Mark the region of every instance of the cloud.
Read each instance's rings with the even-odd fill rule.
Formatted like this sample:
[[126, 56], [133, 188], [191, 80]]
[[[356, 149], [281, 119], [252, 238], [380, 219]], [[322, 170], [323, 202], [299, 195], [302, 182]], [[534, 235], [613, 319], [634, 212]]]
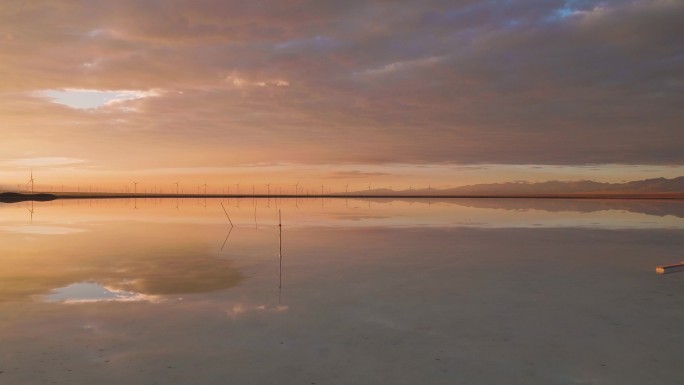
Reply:
[[24, 167], [55, 167], [72, 165], [79, 164], [86, 162], [85, 160], [81, 159], [77, 159], [65, 157], [33, 157], [31, 158], [25, 158], [8, 160], [0, 162], [0, 164], [11, 166]]
[[264, 87], [270, 86], [279, 87], [289, 87], [290, 85], [289, 81], [281, 79], [255, 80], [251, 80], [241, 76], [234, 72], [226, 76], [225, 82], [237, 88]]
[[[683, 164], [684, 118], [684, 58], [678, 36], [684, 35], [684, 3], [677, 1], [535, 1], [497, 2], [466, 0], [447, 2], [433, 0], [302, 2], [298, 0], [268, 1], [260, 6], [215, 0], [154, 2], [126, 0], [97, 5], [86, 0], [69, 2], [42, 0], [28, 4], [12, 2], [0, 6], [0, 72], [9, 74], [0, 85], [0, 120], [4, 136], [3, 153], [11, 157], [48, 148], [113, 167], [143, 163], [148, 167], [220, 166], [277, 161], [310, 164], [352, 163], [469, 164]], [[63, 107], [35, 95], [44, 90], [78, 99], [72, 106], [107, 109], [107, 115]], [[116, 148], [127, 148], [127, 156], [122, 158]], [[59, 138], [79, 138], [76, 144]]]
[[45, 90], [38, 92], [38, 96], [43, 96], [48, 98], [55, 103], [78, 109], [94, 109], [106, 106], [120, 107], [123, 102], [133, 100], [157, 96], [162, 93], [158, 90], [141, 91], [139, 90], [99, 90], [77, 89], [58, 89], [54, 90]]
[[372, 172], [358, 171], [340, 171], [331, 173], [324, 178], [333, 179], [362, 179], [375, 177], [382, 176], [388, 176], [393, 174], [381, 172]]

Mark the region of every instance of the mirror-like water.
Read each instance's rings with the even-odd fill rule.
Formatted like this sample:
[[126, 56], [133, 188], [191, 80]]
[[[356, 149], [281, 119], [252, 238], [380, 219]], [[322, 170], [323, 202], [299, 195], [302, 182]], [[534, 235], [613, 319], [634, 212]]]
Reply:
[[[302, 384], [429, 384], [514, 383], [537, 384], [679, 384], [678, 362], [684, 354], [684, 273], [658, 276], [654, 267], [684, 260], [684, 202], [493, 199], [441, 201], [224, 199], [151, 200], [147, 199], [0, 204], [0, 382], [11, 384], [189, 384], [261, 383]], [[282, 212], [282, 259], [277, 212]], [[226, 207], [232, 227], [220, 204]]]

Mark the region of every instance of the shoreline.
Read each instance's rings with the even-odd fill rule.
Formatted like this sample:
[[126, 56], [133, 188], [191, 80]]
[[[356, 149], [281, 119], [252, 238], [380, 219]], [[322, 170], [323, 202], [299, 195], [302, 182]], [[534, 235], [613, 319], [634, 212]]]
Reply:
[[673, 201], [684, 200], [684, 193], [605, 193], [537, 194], [463, 194], [456, 195], [436, 194], [431, 195], [415, 194], [380, 194], [376, 195], [368, 194], [304, 194], [164, 194], [94, 193], [24, 193], [6, 192], [0, 194], [0, 203], [16, 203], [26, 201], [49, 201], [61, 199], [186, 199], [242, 199], [246, 198], [263, 199], [313, 199], [324, 198], [329, 199], [333, 198], [340, 199], [419, 199], [423, 200], [430, 199], [564, 199], [587, 200], [666, 200]]

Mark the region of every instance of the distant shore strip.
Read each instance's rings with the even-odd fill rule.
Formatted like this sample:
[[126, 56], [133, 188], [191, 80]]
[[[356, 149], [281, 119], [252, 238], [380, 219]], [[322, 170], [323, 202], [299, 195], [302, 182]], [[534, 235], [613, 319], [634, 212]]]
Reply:
[[139, 194], [121, 193], [39, 193], [32, 194], [24, 193], [6, 192], [0, 194], [0, 202], [9, 203], [28, 201], [48, 201], [60, 199], [167, 199], [202, 199], [209, 198], [230, 199], [253, 198], [265, 199], [274, 198], [292, 198], [301, 199], [324, 198], [359, 199], [484, 199], [627, 199], [650, 200], [684, 200], [684, 193], [650, 193], [646, 194], [612, 193], [598, 194], [592, 193], [552, 194], [471, 194], [448, 195], [436, 194], [364, 194], [354, 193], [316, 194], [155, 194], [143, 193]]

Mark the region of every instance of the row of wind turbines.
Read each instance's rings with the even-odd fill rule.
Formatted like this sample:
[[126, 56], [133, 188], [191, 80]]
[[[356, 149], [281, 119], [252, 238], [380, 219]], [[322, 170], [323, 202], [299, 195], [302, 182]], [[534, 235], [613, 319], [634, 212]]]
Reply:
[[[206, 182], [202, 185], [197, 185], [197, 195], [201, 195], [201, 188], [204, 187], [203, 195], [208, 195], [208, 185]], [[134, 181], [130, 181], [133, 185], [133, 194], [137, 196], [137, 185], [141, 182]], [[300, 183], [297, 183], [291, 186], [295, 187], [295, 191], [294, 195], [298, 195], [303, 192], [299, 189]], [[172, 184], [176, 186], [176, 195], [181, 195], [180, 186], [180, 182], [173, 182]], [[236, 195], [241, 195], [240, 190], [241, 182], [232, 185], [236, 186]], [[266, 195], [271, 195], [271, 183], [263, 184], [267, 187]], [[254, 183], [252, 186], [252, 195], [256, 195], [256, 186]], [[345, 193], [349, 193], [349, 184], [345, 184]], [[325, 186], [321, 184], [321, 194], [324, 195], [325, 190]], [[278, 194], [282, 196], [282, 188]], [[230, 194], [230, 188], [229, 186], [227, 194]], [[370, 190], [371, 186], [369, 184], [368, 189]], [[332, 193], [329, 189], [327, 193]], [[156, 185], [155, 188], [155, 193], [157, 193], [156, 190]], [[223, 193], [225, 194], [225, 189]]]
[[[224, 189], [222, 194], [213, 193], [208, 194], [208, 184], [206, 182], [202, 185], [197, 185], [197, 195], [212, 195], [231, 195], [230, 186], [236, 186], [236, 191], [235, 195], [242, 195], [240, 189], [242, 182], [235, 183], [228, 186], [228, 192]], [[309, 195], [317, 195], [314, 189], [308, 189], [300, 188], [300, 182], [290, 185], [295, 188], [294, 196]], [[35, 180], [32, 168], [29, 179], [23, 187], [28, 191], [29, 185], [31, 194], [35, 194]], [[341, 191], [334, 192], [329, 189], [327, 191], [325, 184], [320, 184], [320, 195], [324, 195], [341, 194]], [[182, 194], [187, 195], [182, 190], [180, 180], [172, 183], [175, 187], [175, 195], [179, 196]], [[138, 195], [138, 185], [142, 182], [131, 180], [133, 187], [133, 195]], [[267, 197], [272, 195], [271, 188], [272, 184], [270, 182], [265, 184]], [[256, 192], [256, 184], [252, 184], [252, 190], [251, 195], [265, 195]], [[152, 194], [161, 195], [163, 191], [156, 186]], [[279, 188], [277, 195], [292, 195], [287, 192], [283, 193], [282, 188]], [[349, 194], [349, 184], [345, 184], [344, 194]], [[368, 184], [366, 192], [370, 193], [372, 188], [373, 184]], [[430, 184], [427, 189], [429, 194], [433, 189]], [[414, 191], [412, 184], [407, 191], [411, 192]], [[392, 186], [389, 186], [389, 190], [393, 191]], [[92, 194], [92, 185], [89, 190]], [[146, 189], [145, 194], [150, 194]], [[62, 186], [62, 192], [64, 192], [64, 186]], [[127, 186], [125, 190], [130, 191]], [[78, 189], [80, 194], [80, 186]], [[358, 193], [363, 191], [355, 191]]]
[[[243, 195], [240, 190], [241, 182], [236, 183], [229, 185], [228, 190], [224, 189], [222, 193], [208, 192], [208, 185], [206, 182], [203, 184], [197, 185], [197, 195], [222, 195], [231, 194], [230, 186], [235, 186], [235, 195]], [[315, 195], [315, 189], [310, 189], [306, 190], [300, 187], [300, 183], [296, 183], [290, 186], [295, 188], [294, 195]], [[271, 195], [271, 183], [266, 183], [262, 185], [266, 187], [266, 194], [256, 192], [256, 184], [252, 184], [252, 190], [251, 195]], [[322, 184], [320, 187], [320, 195], [340, 194], [343, 191], [333, 191]], [[181, 189], [181, 182], [173, 182], [172, 184], [176, 186], [176, 195], [186, 194]], [[141, 182], [132, 181], [133, 187], [133, 194], [138, 195], [138, 185]], [[344, 184], [344, 194], [349, 194], [349, 184]], [[288, 192], [283, 193], [280, 187], [278, 192], [273, 194], [282, 195], [292, 195]], [[153, 194], [161, 194], [161, 189], [158, 190], [156, 184]], [[410, 185], [408, 191], [411, 192], [420, 190], [415, 190], [413, 185]], [[370, 192], [373, 186], [371, 183], [367, 187], [366, 192]], [[432, 192], [432, 184], [427, 187], [428, 192]], [[392, 186], [388, 186], [388, 190], [393, 191]], [[360, 190], [356, 193], [365, 192]], [[145, 191], [146, 195], [149, 192]], [[204, 188], [202, 192], [202, 187]]]

